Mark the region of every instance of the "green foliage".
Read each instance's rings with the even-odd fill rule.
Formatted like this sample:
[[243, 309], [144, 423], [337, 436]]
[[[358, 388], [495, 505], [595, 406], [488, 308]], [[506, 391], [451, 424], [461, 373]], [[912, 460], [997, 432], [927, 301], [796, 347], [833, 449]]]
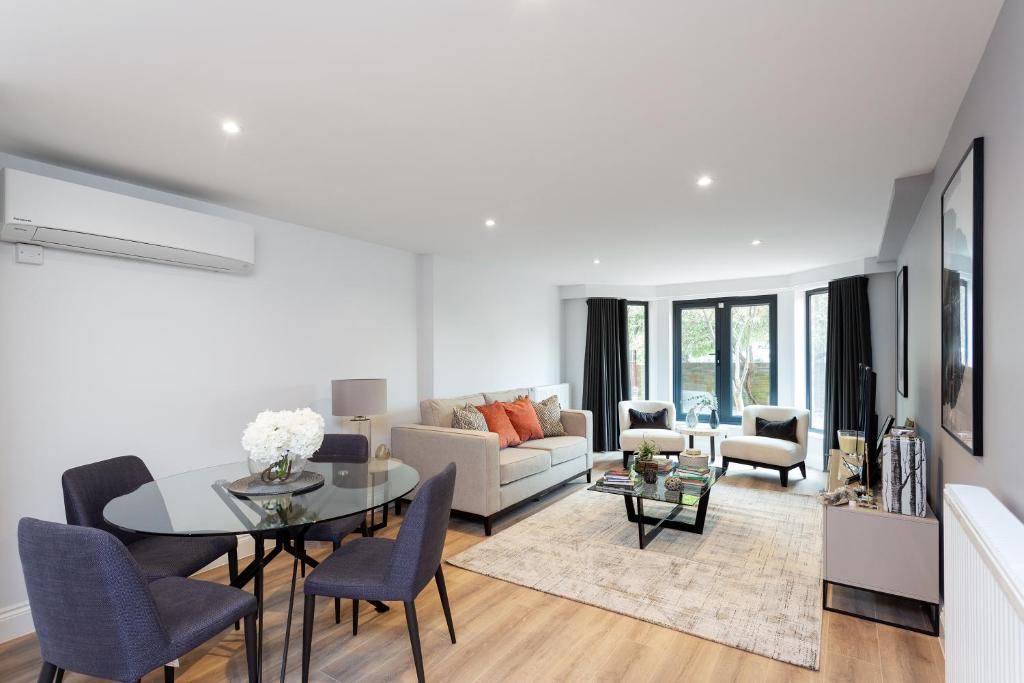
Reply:
[[653, 457], [660, 454], [660, 450], [657, 445], [653, 442], [643, 438], [634, 451], [635, 458], [637, 461], [654, 459]]

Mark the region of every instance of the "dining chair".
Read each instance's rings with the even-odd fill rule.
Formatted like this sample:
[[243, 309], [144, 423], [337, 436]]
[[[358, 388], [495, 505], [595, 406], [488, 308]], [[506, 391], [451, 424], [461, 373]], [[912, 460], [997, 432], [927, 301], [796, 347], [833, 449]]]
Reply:
[[18, 526], [18, 546], [33, 619], [43, 661], [38, 681], [50, 683], [67, 671], [124, 682], [137, 681], [146, 673], [163, 666], [166, 681], [173, 681], [174, 668], [167, 665], [238, 621], [243, 619], [249, 683], [257, 682], [256, 598], [241, 590], [215, 583], [178, 577], [148, 581], [124, 544], [110, 533], [97, 529], [22, 518]]
[[[366, 464], [369, 458], [368, 438], [360, 434], [325, 434], [322, 445], [310, 459], [315, 462]], [[358, 530], [364, 538], [368, 535], [365, 512], [330, 521], [314, 524], [306, 531], [304, 538], [308, 541], [330, 542], [334, 551], [338, 549], [343, 538], [349, 534]], [[335, 622], [340, 624], [341, 614], [341, 600], [335, 599]], [[302, 576], [305, 577], [305, 563], [301, 563]]]
[[456, 473], [456, 464], [450, 463], [443, 471], [422, 484], [403, 521], [396, 539], [374, 538], [359, 538], [345, 544], [322, 562], [310, 573], [304, 584], [304, 599], [302, 677], [303, 683], [308, 681], [315, 603], [316, 596], [351, 599], [353, 603], [353, 636], [358, 634], [359, 600], [403, 601], [418, 681], [424, 682], [424, 670], [414, 600], [433, 577], [436, 582], [452, 643], [456, 640], [441, 564], [441, 559], [451, 509]]
[[103, 519], [103, 509], [112, 499], [131, 492], [154, 479], [143, 461], [135, 456], [121, 456], [69, 469], [61, 476], [67, 522], [72, 525], [96, 528], [111, 533], [125, 544], [149, 580], [172, 576], [187, 577], [227, 553], [230, 580], [234, 582], [237, 576], [237, 538], [232, 536], [183, 537], [151, 536], [134, 533], [110, 525]]

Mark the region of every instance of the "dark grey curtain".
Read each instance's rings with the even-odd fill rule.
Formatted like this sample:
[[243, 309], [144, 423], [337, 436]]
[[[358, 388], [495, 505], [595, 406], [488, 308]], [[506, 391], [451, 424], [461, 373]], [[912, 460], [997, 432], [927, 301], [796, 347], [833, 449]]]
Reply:
[[627, 343], [627, 300], [592, 298], [587, 301], [588, 313], [583, 385], [583, 408], [593, 413], [594, 451], [617, 450], [619, 446], [618, 403], [627, 399], [627, 389], [629, 385]]
[[826, 464], [830, 448], [838, 448], [837, 429], [857, 429], [860, 400], [860, 364], [872, 366], [872, 351], [867, 277], [855, 276], [830, 282], [828, 289], [828, 312], [824, 433], [824, 460]]

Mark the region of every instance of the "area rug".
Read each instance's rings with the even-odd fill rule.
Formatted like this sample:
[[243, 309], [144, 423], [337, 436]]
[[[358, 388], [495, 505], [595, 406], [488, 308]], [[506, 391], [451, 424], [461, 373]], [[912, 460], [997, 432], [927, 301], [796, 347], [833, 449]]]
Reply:
[[[702, 535], [665, 528], [643, 551], [638, 548], [636, 524], [627, 522], [623, 500], [617, 495], [581, 490], [448, 560], [451, 565], [626, 615], [788, 663], [818, 670], [821, 635], [821, 509], [814, 497], [744, 487], [723, 481], [713, 488]], [[645, 513], [662, 517], [671, 505], [645, 502]]]

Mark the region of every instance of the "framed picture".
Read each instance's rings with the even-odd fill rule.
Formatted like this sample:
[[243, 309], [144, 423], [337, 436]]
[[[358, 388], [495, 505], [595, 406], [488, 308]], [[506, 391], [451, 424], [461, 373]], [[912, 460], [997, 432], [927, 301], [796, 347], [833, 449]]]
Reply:
[[904, 266], [897, 271], [896, 282], [897, 299], [896, 304], [896, 343], [897, 379], [897, 390], [900, 395], [908, 397], [908, 344], [907, 339], [908, 327], [907, 314], [908, 292], [908, 282], [907, 277], [908, 267]]
[[970, 145], [943, 191], [941, 199], [941, 423], [944, 430], [969, 452], [976, 456], [982, 456], [982, 378], [983, 225], [984, 151], [983, 138], [975, 138]]

